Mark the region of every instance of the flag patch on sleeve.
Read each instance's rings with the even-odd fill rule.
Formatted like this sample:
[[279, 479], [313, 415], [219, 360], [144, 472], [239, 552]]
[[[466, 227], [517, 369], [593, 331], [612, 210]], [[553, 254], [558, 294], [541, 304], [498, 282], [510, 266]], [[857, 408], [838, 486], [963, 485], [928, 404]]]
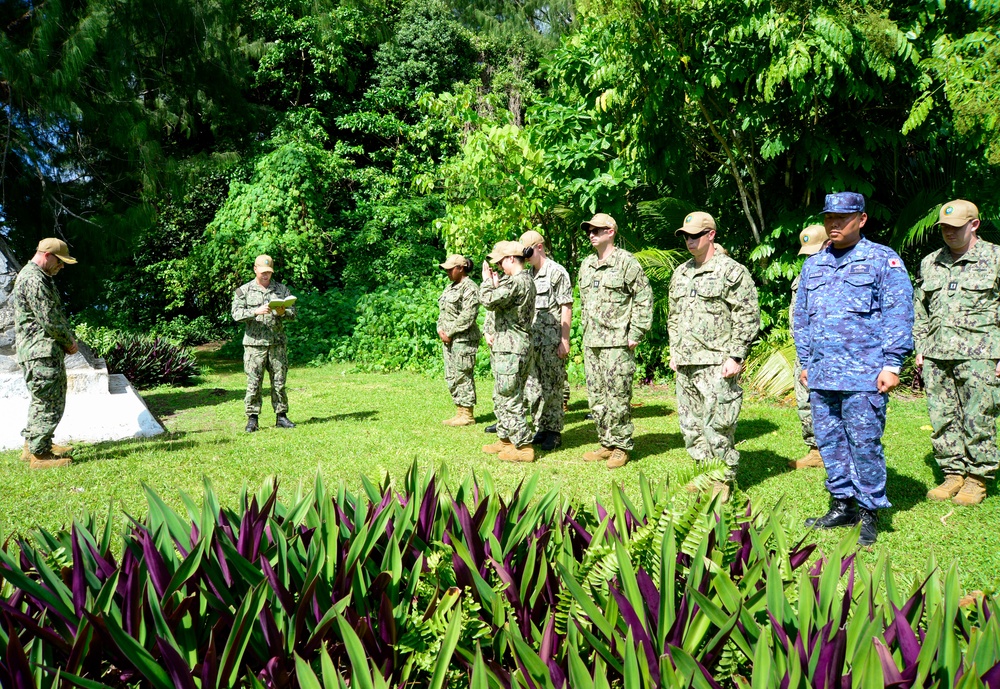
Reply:
[[888, 261], [888, 266], [891, 268], [901, 268], [902, 264], [901, 260], [897, 258], [890, 258]]

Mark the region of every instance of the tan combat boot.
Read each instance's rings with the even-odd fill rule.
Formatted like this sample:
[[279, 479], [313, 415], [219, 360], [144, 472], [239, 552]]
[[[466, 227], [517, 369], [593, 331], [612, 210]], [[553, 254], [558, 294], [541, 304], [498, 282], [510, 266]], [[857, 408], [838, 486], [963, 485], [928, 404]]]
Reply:
[[443, 421], [442, 423], [447, 426], [454, 427], [466, 426], [475, 424], [475, 420], [472, 407], [467, 407], [457, 406], [455, 415], [453, 417]]
[[31, 454], [29, 467], [32, 469], [40, 469], [55, 468], [65, 466], [71, 464], [72, 459], [68, 457], [59, 457], [50, 452], [39, 454]]
[[611, 457], [613, 450], [602, 446], [599, 450], [585, 452], [582, 457], [584, 461], [590, 462], [603, 461], [608, 459]]
[[720, 504], [727, 503], [729, 499], [731, 490], [730, 486], [728, 482], [716, 481], [712, 483], [712, 495], [713, 499], [716, 495], [720, 495]]
[[511, 442], [500, 451], [498, 457], [501, 461], [514, 462], [524, 462], [529, 463], [535, 461], [535, 455], [533, 446], [529, 443], [521, 447], [515, 447]]
[[947, 474], [943, 483], [939, 486], [929, 491], [926, 496], [929, 500], [936, 501], [944, 501], [949, 500], [957, 494], [963, 487], [965, 480], [962, 475], [954, 474]]
[[614, 448], [606, 464], [607, 468], [612, 469], [620, 468], [629, 462], [629, 456], [628, 452], [619, 448]]
[[797, 460], [788, 461], [788, 466], [793, 469], [814, 468], [823, 468], [824, 464], [820, 453], [817, 448], [812, 448], [805, 456]]
[[508, 446], [513, 447], [513, 444], [507, 439], [498, 438], [496, 442], [482, 446], [482, 452], [489, 454], [498, 454]]
[[960, 490], [952, 499], [953, 504], [961, 506], [967, 506], [976, 505], [982, 502], [986, 495], [986, 489], [985, 482], [981, 478], [970, 475], [965, 478], [965, 481]]
[[[62, 457], [70, 456], [72, 453], [74, 448], [71, 446], [64, 446], [52, 443], [50, 452], [55, 455]], [[30, 461], [31, 457], [28, 441], [25, 440], [21, 458], [24, 461]]]

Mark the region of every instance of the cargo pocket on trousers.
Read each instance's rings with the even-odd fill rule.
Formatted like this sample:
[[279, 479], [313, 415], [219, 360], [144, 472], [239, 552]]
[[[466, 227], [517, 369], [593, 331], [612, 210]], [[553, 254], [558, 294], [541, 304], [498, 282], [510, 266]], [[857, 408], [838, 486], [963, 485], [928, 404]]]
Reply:
[[508, 353], [493, 353], [493, 359], [495, 382], [495, 388], [498, 394], [505, 396], [511, 396], [515, 394], [519, 383], [519, 373], [521, 362], [519, 355]]

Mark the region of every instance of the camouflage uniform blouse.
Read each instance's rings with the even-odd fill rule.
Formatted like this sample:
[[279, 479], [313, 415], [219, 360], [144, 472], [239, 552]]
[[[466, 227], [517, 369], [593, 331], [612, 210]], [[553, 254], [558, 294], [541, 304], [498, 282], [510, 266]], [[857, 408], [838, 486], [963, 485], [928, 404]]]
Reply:
[[499, 353], [527, 354], [531, 348], [531, 327], [534, 316], [536, 291], [534, 283], [529, 271], [524, 270], [514, 276], [501, 276], [496, 289], [486, 280], [479, 289], [480, 301], [484, 307], [493, 313], [493, 331], [495, 338], [492, 351]]
[[759, 330], [760, 315], [756, 288], [747, 269], [727, 255], [717, 252], [700, 267], [691, 259], [677, 267], [673, 274], [669, 290], [668, 330], [671, 360], [676, 365], [715, 365], [724, 363], [728, 358], [744, 359]]
[[623, 249], [615, 247], [603, 262], [594, 254], [587, 256], [581, 264], [578, 281], [581, 298], [584, 347], [626, 347], [629, 340], [639, 342], [652, 325], [652, 292], [647, 277], [633, 255]]
[[464, 342], [475, 345], [479, 343], [481, 336], [477, 321], [479, 306], [479, 290], [476, 284], [467, 277], [458, 282], [450, 284], [443, 292], [438, 302], [439, 306], [439, 317], [437, 323], [437, 329], [444, 332], [454, 342]]
[[565, 268], [551, 259], [547, 259], [536, 275], [532, 270], [536, 291], [535, 304], [535, 316], [532, 330], [534, 345], [559, 345], [562, 335], [562, 307], [573, 305], [573, 293], [570, 278]]
[[21, 269], [16, 278], [13, 293], [17, 358], [22, 363], [29, 360], [52, 357], [62, 359], [67, 348], [73, 345], [74, 336], [62, 306], [61, 299], [53, 278], [45, 273], [36, 263], [29, 262]]
[[915, 316], [913, 332], [916, 353], [938, 360], [995, 360], [1000, 358], [1000, 246], [979, 239], [969, 251], [957, 259], [952, 258], [950, 250], [945, 247], [925, 257], [921, 264], [920, 275], [913, 295]]
[[295, 307], [286, 308], [284, 316], [279, 318], [275, 314], [257, 315], [252, 312], [274, 299], [283, 299], [291, 296], [289, 290], [281, 283], [272, 280], [267, 288], [260, 286], [255, 279], [238, 288], [235, 292], [231, 311], [234, 321], [245, 323], [244, 346], [267, 346], [277, 344], [283, 344], [287, 342], [283, 321], [295, 318]]

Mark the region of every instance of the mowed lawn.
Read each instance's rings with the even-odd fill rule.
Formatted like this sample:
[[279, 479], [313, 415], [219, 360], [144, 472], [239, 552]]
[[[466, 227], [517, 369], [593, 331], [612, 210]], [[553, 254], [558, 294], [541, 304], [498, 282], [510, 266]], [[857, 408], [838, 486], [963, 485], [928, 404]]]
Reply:
[[[209, 370], [197, 387], [153, 390], [144, 395], [149, 406], [165, 423], [169, 433], [152, 439], [80, 446], [73, 466], [65, 470], [29, 471], [16, 452], [0, 453], [0, 537], [23, 532], [36, 525], [54, 530], [89, 510], [103, 518], [111, 504], [122, 527], [127, 513], [140, 519], [146, 508], [141, 484], [147, 484], [169, 503], [180, 508], [180, 490], [200, 500], [204, 478], [208, 477], [224, 504], [235, 504], [244, 485], [255, 491], [267, 476], [276, 475], [286, 496], [301, 482], [311, 485], [318, 470], [328, 484], [340, 481], [359, 491], [361, 473], [379, 482], [386, 473], [399, 480], [415, 460], [424, 468], [446, 466], [452, 482], [474, 471], [489, 471], [500, 486], [511, 489], [534, 472], [540, 472], [542, 489], [556, 488], [573, 501], [607, 501], [613, 481], [637, 498], [639, 472], [657, 481], [667, 480], [690, 466], [678, 428], [675, 399], [670, 388], [637, 388], [635, 398], [636, 451], [630, 464], [615, 471], [581, 461], [580, 454], [596, 445], [595, 427], [586, 419], [586, 390], [574, 388], [561, 449], [539, 455], [535, 465], [504, 464], [480, 452], [481, 445], [495, 437], [482, 433], [491, 420], [490, 381], [480, 381], [476, 426], [451, 430], [439, 423], [453, 411], [443, 380], [410, 373], [379, 375], [353, 373], [347, 365], [294, 368], [289, 375], [290, 418], [299, 424], [293, 431], [274, 428], [274, 415], [266, 398], [260, 433], [244, 434], [243, 393], [245, 380], [240, 362], [207, 359]], [[895, 570], [915, 577], [932, 558], [944, 568], [957, 563], [964, 589], [996, 588], [1000, 581], [1000, 498], [993, 483], [982, 506], [969, 508], [925, 501], [925, 493], [941, 479], [931, 453], [925, 401], [892, 399], [885, 438], [892, 509], [882, 513], [878, 545], [860, 556], [873, 563], [882, 549], [888, 549]], [[744, 406], [737, 435], [741, 457], [736, 500], [749, 499], [757, 511], [783, 500], [793, 536], [807, 535], [801, 518], [824, 513], [828, 504], [821, 470], [788, 470], [786, 462], [805, 453], [794, 408], [749, 400]], [[834, 545], [844, 531], [809, 533], [823, 545]]]

